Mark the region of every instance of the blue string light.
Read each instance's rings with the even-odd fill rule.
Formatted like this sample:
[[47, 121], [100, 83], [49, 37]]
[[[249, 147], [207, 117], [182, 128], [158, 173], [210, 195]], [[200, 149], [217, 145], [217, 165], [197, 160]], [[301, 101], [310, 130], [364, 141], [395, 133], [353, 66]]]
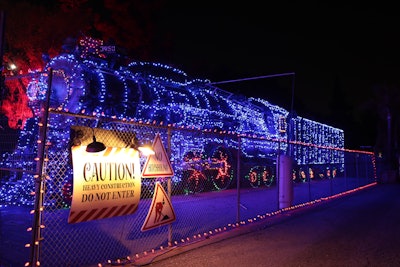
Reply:
[[[129, 121], [157, 122], [166, 125], [203, 130], [217, 130], [242, 136], [240, 147], [245, 158], [270, 159], [275, 158], [278, 148], [285, 150], [288, 144], [283, 141], [280, 145], [276, 140], [287, 139], [287, 133], [282, 133], [280, 121], [285, 121], [289, 114], [284, 108], [271, 104], [266, 99], [240, 97], [212, 85], [209, 80], [191, 79], [182, 70], [163, 64], [137, 61], [112, 69], [105, 54], [98, 48], [103, 42], [85, 36], [79, 43], [81, 49], [70, 54], [61, 54], [50, 60], [47, 67], [54, 70], [52, 85], [51, 107], [57, 110], [77, 114], [83, 114]], [[293, 155], [299, 165], [308, 164], [344, 164], [344, 131], [309, 119], [298, 116], [294, 119], [294, 142], [301, 145], [295, 146]], [[23, 159], [21, 155], [31, 155], [35, 152], [32, 147], [38, 134], [36, 125], [38, 121], [36, 116], [27, 121], [25, 127], [21, 130], [17, 147], [15, 152], [2, 154], [2, 165], [8, 168], [34, 169], [33, 163]], [[32, 175], [24, 175], [20, 177], [10, 177], [0, 190], [0, 202], [14, 204], [25, 204], [32, 203], [33, 199], [30, 193], [35, 188]], [[51, 119], [49, 138], [53, 146], [49, 148], [49, 153], [63, 151], [68, 159], [66, 145], [69, 141], [69, 127], [74, 121], [58, 115]], [[40, 75], [31, 79], [27, 93], [32, 104], [43, 101], [47, 92], [48, 76]], [[186, 149], [184, 153], [195, 147], [203, 147], [207, 143], [223, 144], [220, 137], [203, 137], [189, 138], [182, 134], [174, 134], [172, 141], [180, 144]], [[176, 152], [173, 147], [172, 160], [180, 161], [183, 157], [182, 152]], [[239, 149], [238, 143], [234, 137], [228, 146], [233, 149]], [[46, 188], [57, 192], [64, 185], [60, 184], [60, 188]], [[180, 177], [174, 177], [175, 181], [179, 181]], [[38, 114], [39, 108], [34, 113]]]

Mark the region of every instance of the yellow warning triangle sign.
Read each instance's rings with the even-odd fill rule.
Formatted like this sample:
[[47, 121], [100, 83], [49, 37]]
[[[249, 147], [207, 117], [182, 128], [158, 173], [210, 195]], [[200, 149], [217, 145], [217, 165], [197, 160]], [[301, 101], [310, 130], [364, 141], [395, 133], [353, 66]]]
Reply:
[[163, 145], [161, 139], [160, 134], [157, 134], [154, 140], [153, 145], [153, 149], [155, 153], [154, 155], [148, 155], [147, 159], [143, 168], [142, 175], [143, 178], [162, 177], [170, 177], [174, 175], [174, 173], [169, 159], [164, 146]]
[[151, 205], [148, 213], [144, 223], [140, 231], [145, 231], [167, 224], [171, 223], [176, 220], [176, 216], [169, 198], [162, 186], [159, 182], [156, 182], [155, 189]]

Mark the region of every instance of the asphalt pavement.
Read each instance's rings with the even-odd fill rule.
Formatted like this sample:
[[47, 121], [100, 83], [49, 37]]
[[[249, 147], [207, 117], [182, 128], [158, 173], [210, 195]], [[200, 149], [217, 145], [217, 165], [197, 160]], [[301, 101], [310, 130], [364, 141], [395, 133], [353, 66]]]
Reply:
[[355, 267], [361, 266], [394, 267], [400, 266], [400, 182], [386, 184], [377, 184], [334, 199], [323, 201], [317, 204], [286, 211], [249, 226], [242, 226], [221, 235], [215, 235], [187, 245], [166, 249], [135, 262], [131, 266], [149, 266], [153, 267], [162, 266], [172, 267], [176, 266], [207, 267], [259, 266], [300, 267], [304, 266], [311, 267], [315, 266], [332, 267], [344, 266]]

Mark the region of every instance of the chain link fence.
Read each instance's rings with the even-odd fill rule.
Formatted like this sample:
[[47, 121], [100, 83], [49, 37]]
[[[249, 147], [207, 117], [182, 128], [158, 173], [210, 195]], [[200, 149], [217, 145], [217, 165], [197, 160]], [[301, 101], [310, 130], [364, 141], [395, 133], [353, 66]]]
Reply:
[[[33, 132], [20, 132], [24, 137], [20, 137], [16, 152], [3, 151], [1, 170], [1, 248], [4, 265], [13, 261], [23, 264], [50, 266], [68, 266], [121, 265], [133, 262], [149, 254], [194, 242], [264, 218], [282, 209], [280, 205], [280, 157], [286, 155], [288, 151], [293, 151], [293, 159], [290, 163], [290, 188], [284, 189], [289, 196], [289, 206], [294, 207], [354, 190], [376, 182], [375, 160], [373, 153], [325, 147], [319, 147], [312, 144], [287, 144], [286, 140], [275, 140], [224, 132], [208, 131], [145, 123], [73, 114], [52, 110], [47, 116], [47, 122], [38, 117], [26, 122], [36, 124]], [[68, 223], [73, 196], [73, 168], [71, 152], [71, 146], [86, 146], [93, 141], [93, 136], [108, 147], [131, 147], [135, 138], [143, 143], [152, 143], [158, 134], [168, 155], [174, 176], [141, 178], [140, 200], [136, 210], [133, 214], [77, 223]], [[152, 207], [152, 201], [157, 183], [168, 193], [176, 219], [172, 222], [146, 231], [141, 230]], [[257, 151], [246, 151], [243, 144], [254, 143], [254, 148], [269, 147], [271, 151], [267, 157], [258, 157]], [[14, 138], [3, 134], [2, 144], [9, 144]], [[319, 163], [308, 154], [319, 152]], [[141, 155], [140, 164], [142, 170], [147, 158]]]
[[[321, 146], [310, 143], [289, 142], [285, 139], [271, 139], [260, 136], [239, 134], [231, 132], [180, 127], [153, 122], [129, 121], [122, 118], [106, 118], [100, 114], [86, 115], [67, 111], [64, 106], [49, 110], [50, 95], [46, 95], [43, 84], [50, 84], [41, 73], [7, 79], [7, 87], [15, 89], [14, 95], [24, 90], [28, 98], [19, 97], [21, 111], [14, 109], [11, 94], [2, 104], [4, 116], [1, 123], [11, 125], [0, 130], [0, 147], [1, 151], [0, 176], [0, 266], [97, 266], [122, 265], [139, 261], [149, 255], [165, 251], [223, 233], [240, 226], [264, 219], [286, 208], [293, 208], [346, 193], [375, 183], [377, 178], [374, 153]], [[137, 195], [138, 202], [132, 213], [106, 217], [106, 210], [99, 212], [103, 218], [71, 223], [70, 218], [74, 204], [74, 162], [72, 151], [74, 147], [85, 147], [94, 141], [103, 143], [107, 148], [137, 148], [137, 143], [152, 144], [159, 137], [172, 171], [172, 175], [142, 176], [134, 191], [122, 190], [116, 193], [118, 197], [128, 194]], [[170, 209], [168, 214], [154, 202], [159, 185], [167, 193], [162, 203], [170, 201]], [[154, 210], [168, 222], [148, 228], [144, 227]], [[142, 154], [139, 158], [140, 170], [145, 169], [148, 158]], [[56, 73], [56, 77], [68, 83], [67, 76]], [[70, 93], [59, 90], [68, 97]], [[282, 209], [283, 197], [287, 198]]]

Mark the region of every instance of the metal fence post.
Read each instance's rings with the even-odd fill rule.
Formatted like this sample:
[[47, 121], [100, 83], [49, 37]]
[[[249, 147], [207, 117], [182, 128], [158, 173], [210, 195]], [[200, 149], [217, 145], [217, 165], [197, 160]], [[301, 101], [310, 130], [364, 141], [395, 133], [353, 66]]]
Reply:
[[278, 149], [276, 157], [276, 177], [277, 193], [276, 198], [277, 196], [277, 210], [280, 210], [280, 203], [279, 205], [280, 199], [280, 193], [279, 189], [280, 177], [280, 165], [281, 147], [281, 140], [279, 137], [278, 144]]
[[[344, 162], [344, 171], [345, 187], [347, 191], [348, 187], [348, 183], [347, 172], [347, 167], [348, 163], [346, 162], [349, 160], [345, 160]], [[346, 154], [345, 155], [345, 159], [346, 159]], [[345, 153], [347, 152], [343, 152]]]
[[357, 186], [360, 186], [361, 184], [361, 178], [359, 174], [359, 162], [358, 157], [359, 159], [359, 155], [357, 152], [355, 155], [355, 168], [357, 180]]
[[49, 111], [52, 79], [52, 69], [49, 69], [48, 86], [45, 102], [41, 109], [42, 117], [41, 115], [39, 126], [39, 133], [38, 152], [35, 179], [35, 196], [34, 213], [34, 217], [32, 231], [32, 240], [30, 246], [31, 250], [30, 261], [30, 266], [40, 266], [39, 258], [40, 250], [41, 233], [41, 229], [43, 206], [43, 198], [44, 196], [46, 175], [43, 173], [45, 161], [45, 156], [48, 122]]
[[[171, 130], [168, 126], [167, 135], [167, 147], [168, 145], [167, 153], [169, 158], [171, 158]], [[168, 198], [171, 199], [172, 191], [171, 181], [171, 177], [168, 177], [167, 182], [167, 186]], [[172, 223], [168, 224], [168, 244], [172, 244]]]
[[239, 134], [238, 137], [238, 141], [237, 160], [237, 173], [236, 177], [237, 187], [237, 215], [236, 222], [239, 223], [240, 221], [240, 183], [240, 166], [241, 144], [241, 138]]

